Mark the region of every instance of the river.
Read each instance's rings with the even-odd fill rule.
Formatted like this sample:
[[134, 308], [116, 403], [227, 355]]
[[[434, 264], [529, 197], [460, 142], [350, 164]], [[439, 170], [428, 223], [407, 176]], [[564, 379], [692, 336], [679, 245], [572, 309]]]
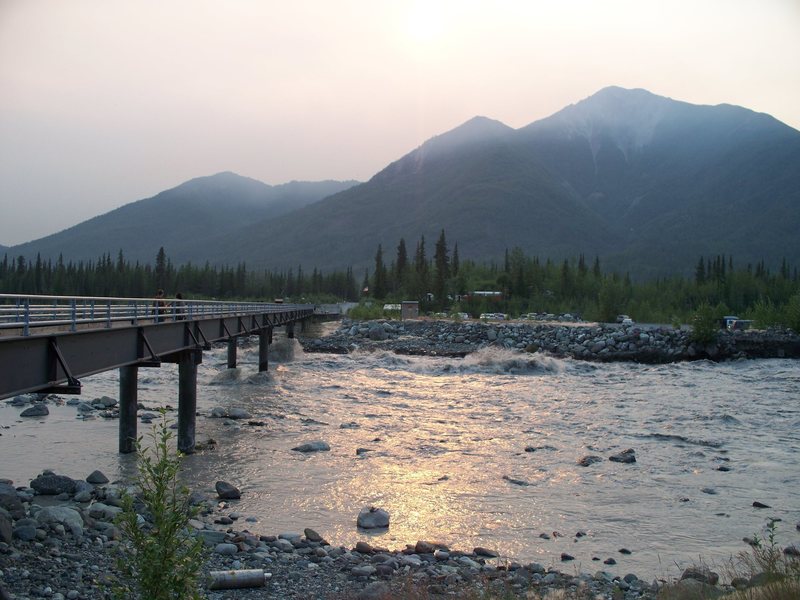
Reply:
[[[699, 560], [722, 569], [727, 559], [747, 548], [741, 538], [761, 533], [769, 518], [779, 518], [779, 542], [800, 538], [800, 361], [780, 359], [643, 365], [625, 363], [595, 364], [487, 348], [463, 359], [400, 356], [386, 353], [304, 354], [296, 341], [277, 337], [269, 374], [257, 373], [257, 345], [241, 349], [239, 368], [227, 370], [225, 346], [206, 352], [198, 374], [198, 439], [209, 435], [217, 445], [185, 458], [184, 469], [192, 488], [213, 495], [214, 482], [223, 478], [240, 488], [243, 497], [230, 508], [258, 521], [236, 525], [266, 535], [312, 527], [334, 544], [352, 546], [359, 540], [394, 549], [423, 538], [466, 551], [478, 545], [498, 550], [504, 558], [579, 571], [633, 572], [643, 578], [670, 577]], [[4, 402], [0, 408], [0, 475], [24, 486], [45, 467], [78, 479], [99, 468], [111, 479], [131, 473], [134, 456], [117, 454], [118, 421], [101, 419], [78, 420], [75, 406], [51, 403], [48, 417], [20, 419], [19, 409]], [[157, 369], [140, 369], [139, 401], [150, 407], [177, 403], [177, 370], [173, 364]], [[360, 508], [372, 505], [386, 509], [392, 515], [390, 528], [377, 534], [358, 530], [355, 523]], [[85, 378], [83, 398], [118, 394], [116, 371]], [[257, 425], [205, 417], [214, 406], [245, 408]], [[331, 451], [303, 454], [291, 448], [314, 439], [329, 442]], [[635, 451], [636, 464], [611, 463], [607, 457], [631, 447]], [[585, 468], [576, 461], [590, 454], [603, 459]], [[572, 563], [561, 563], [562, 551], [576, 557]], [[754, 500], [772, 507], [753, 508]]]

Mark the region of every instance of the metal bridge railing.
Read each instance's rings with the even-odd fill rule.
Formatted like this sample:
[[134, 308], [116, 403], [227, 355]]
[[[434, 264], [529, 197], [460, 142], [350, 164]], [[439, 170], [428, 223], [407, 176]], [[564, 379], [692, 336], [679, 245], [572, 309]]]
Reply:
[[22, 336], [30, 336], [35, 329], [49, 327], [66, 328], [75, 332], [79, 326], [112, 328], [115, 324], [134, 325], [163, 322], [284, 312], [291, 310], [313, 309], [313, 305], [306, 305], [248, 302], [207, 301], [178, 299], [97, 297], [0, 294], [0, 330], [21, 330]]

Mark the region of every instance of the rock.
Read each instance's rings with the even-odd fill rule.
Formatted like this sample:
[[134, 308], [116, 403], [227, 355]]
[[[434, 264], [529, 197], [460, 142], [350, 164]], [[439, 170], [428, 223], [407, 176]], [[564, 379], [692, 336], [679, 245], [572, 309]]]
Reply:
[[502, 479], [512, 484], [525, 487], [532, 485], [528, 482], [520, 479], [513, 478], [507, 475], [503, 475]]
[[32, 417], [45, 416], [49, 414], [49, 410], [47, 406], [43, 403], [38, 403], [22, 411], [20, 414], [21, 417]]
[[499, 553], [493, 550], [482, 547], [474, 547], [473, 553], [477, 556], [491, 557], [493, 558], [499, 556]]
[[107, 505], [103, 503], [97, 502], [89, 507], [89, 515], [90, 517], [104, 521], [112, 521], [121, 513], [123, 509], [119, 507]]
[[217, 493], [219, 498], [224, 500], [237, 499], [241, 498], [241, 493], [239, 489], [227, 482], [223, 481], [217, 481], [215, 484], [215, 489]]
[[32, 541], [36, 539], [37, 535], [37, 530], [35, 526], [31, 525], [17, 525], [13, 530], [13, 537], [20, 540], [25, 541]]
[[235, 407], [224, 408], [222, 407], [214, 407], [210, 414], [210, 418], [224, 418], [237, 420], [240, 419], [251, 419], [251, 414], [244, 409]]
[[436, 545], [429, 543], [430, 542], [420, 540], [416, 542], [415, 549], [416, 554], [430, 554], [434, 553], [436, 549]]
[[610, 456], [609, 460], [613, 462], [625, 463], [628, 464], [636, 462], [635, 451], [629, 448], [617, 454]]
[[755, 508], [763, 509], [766, 508], [771, 508], [771, 506], [762, 503], [758, 501], [754, 501], [751, 505]]
[[358, 541], [355, 547], [356, 551], [363, 554], [372, 554], [373, 550], [372, 546], [368, 543], [364, 541]]
[[285, 553], [294, 553], [294, 546], [290, 540], [280, 538], [282, 539], [277, 539], [274, 543], [278, 548], [281, 551]]
[[365, 507], [360, 512], [357, 519], [357, 525], [362, 528], [366, 529], [379, 528], [384, 528], [389, 527], [390, 519], [389, 513], [383, 509], [374, 507]]
[[0, 508], [8, 511], [12, 518], [16, 520], [23, 518], [25, 514], [25, 510], [23, 505], [15, 488], [10, 484], [4, 483], [0, 483]]
[[617, 564], [617, 562], [614, 558], [610, 557], [603, 561], [604, 564], [609, 565], [613, 565]]
[[593, 455], [587, 455], [578, 460], [577, 463], [579, 466], [586, 467], [599, 462], [602, 462], [603, 459], [599, 456]]
[[375, 341], [382, 341], [388, 339], [389, 335], [383, 325], [379, 323], [374, 323], [370, 325], [367, 335], [370, 340]]
[[46, 471], [30, 482], [30, 486], [40, 495], [56, 495], [64, 493], [73, 494], [76, 488], [76, 484], [74, 480], [66, 476], [57, 475], [48, 471]]
[[11, 544], [13, 537], [13, 529], [11, 521], [4, 513], [0, 513], [0, 541], [7, 544]]
[[795, 557], [800, 557], [800, 541], [792, 543], [784, 548], [783, 552], [786, 556]]
[[109, 479], [99, 470], [94, 470], [86, 479], [87, 482], [93, 484], [102, 484], [109, 483]]
[[323, 451], [330, 451], [330, 447], [329, 444], [323, 441], [315, 441], [311, 442], [305, 443], [293, 448], [291, 450], [303, 453], [307, 453]]
[[220, 543], [215, 546], [214, 553], [222, 555], [235, 555], [238, 551], [238, 547], [236, 544], [228, 543]]
[[575, 557], [567, 553], [563, 552], [560, 556], [561, 561], [564, 562], [571, 561], [575, 559]]
[[203, 540], [206, 546], [215, 546], [220, 543], [224, 542], [226, 536], [225, 532], [212, 530], [208, 530], [204, 529], [195, 532], [195, 536]]
[[376, 568], [371, 565], [360, 565], [362, 566], [357, 566], [352, 569], [351, 572], [352, 575], [358, 577], [367, 577], [372, 575], [376, 572]]
[[617, 551], [620, 553], [624, 555], [631, 555], [632, 553], [633, 552], [626, 548], [621, 548]]
[[692, 566], [685, 569], [681, 576], [681, 580], [691, 579], [714, 586], [719, 582], [719, 575], [704, 566]]
[[304, 534], [307, 540], [311, 542], [322, 542], [323, 540], [322, 536], [314, 530], [310, 528], [304, 529]]
[[60, 523], [67, 527], [75, 537], [81, 537], [83, 533], [83, 528], [84, 522], [79, 511], [72, 508], [61, 506], [44, 507], [36, 513], [36, 519], [40, 524]]
[[31, 396], [27, 395], [20, 395], [6, 401], [12, 406], [18, 407], [21, 406], [26, 406], [32, 402]]
[[117, 400], [114, 399], [108, 396], [102, 396], [91, 401], [91, 404], [97, 406], [101, 407], [104, 409], [111, 408], [117, 405]]

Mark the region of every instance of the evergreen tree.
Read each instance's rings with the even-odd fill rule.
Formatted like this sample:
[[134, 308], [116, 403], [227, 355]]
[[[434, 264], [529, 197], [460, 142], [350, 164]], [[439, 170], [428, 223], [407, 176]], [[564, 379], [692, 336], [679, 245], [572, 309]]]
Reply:
[[704, 284], [706, 280], [706, 276], [705, 263], [703, 257], [701, 256], [695, 270], [695, 283], [699, 285]]
[[386, 297], [387, 289], [387, 276], [382, 254], [382, 247], [379, 243], [375, 258], [375, 268], [373, 282], [372, 296], [378, 299], [383, 299]]
[[447, 305], [447, 289], [446, 285], [450, 275], [450, 265], [444, 229], [442, 229], [438, 240], [435, 247], [434, 262], [436, 270], [433, 290], [435, 303], [441, 310]]
[[166, 289], [166, 273], [167, 269], [166, 262], [166, 254], [164, 248], [160, 247], [156, 257], [155, 270], [155, 288], [160, 289]]

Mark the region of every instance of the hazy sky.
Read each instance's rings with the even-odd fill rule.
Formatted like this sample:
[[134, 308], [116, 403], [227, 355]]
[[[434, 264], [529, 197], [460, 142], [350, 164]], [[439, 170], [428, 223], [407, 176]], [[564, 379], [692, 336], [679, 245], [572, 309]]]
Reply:
[[365, 179], [429, 138], [480, 114], [519, 128], [611, 85], [646, 88], [654, 93], [698, 104], [733, 103], [766, 113], [800, 129], [800, 0], [596, 0], [442, 1], [318, 0], [0, 0], [0, 244], [11, 245], [50, 234], [129, 202], [145, 198], [194, 177], [229, 170], [273, 184], [294, 180]]

